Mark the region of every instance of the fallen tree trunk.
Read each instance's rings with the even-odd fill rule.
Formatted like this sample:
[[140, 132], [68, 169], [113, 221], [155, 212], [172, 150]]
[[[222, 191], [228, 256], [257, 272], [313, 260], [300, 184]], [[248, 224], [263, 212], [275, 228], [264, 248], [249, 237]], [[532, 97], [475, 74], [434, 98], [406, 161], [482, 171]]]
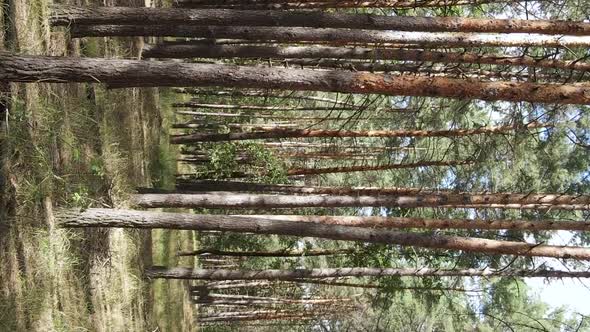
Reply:
[[[81, 212], [77, 210], [62, 210], [56, 213], [55, 217], [61, 227], [104, 227], [145, 228], [149, 229], [158, 228], [227, 231], [245, 233], [286, 235], [302, 237], [314, 237], [338, 240], [358, 241], [435, 249], [456, 250], [498, 255], [502, 254], [522, 256], [535, 256], [590, 260], [590, 249], [581, 247], [552, 246], [535, 243], [515, 242], [453, 236], [427, 235], [378, 229], [296, 222], [283, 220], [264, 220], [240, 216], [210, 215], [204, 215], [105, 209], [88, 209]], [[303, 274], [295, 278], [310, 278], [310, 276]]]

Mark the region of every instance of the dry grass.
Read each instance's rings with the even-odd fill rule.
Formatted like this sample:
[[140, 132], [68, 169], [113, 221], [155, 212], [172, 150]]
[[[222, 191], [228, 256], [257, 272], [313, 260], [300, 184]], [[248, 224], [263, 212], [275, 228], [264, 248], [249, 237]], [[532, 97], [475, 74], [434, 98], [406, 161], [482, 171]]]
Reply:
[[[159, 91], [155, 89], [130, 89], [123, 91], [108, 91], [102, 87], [79, 84], [50, 85], [46, 84], [16, 84], [10, 88], [10, 121], [3, 125], [2, 156], [3, 189], [0, 222], [10, 225], [0, 229], [0, 306], [0, 331], [152, 331], [169, 324], [160, 320], [169, 319], [181, 322], [178, 331], [192, 329], [192, 309], [183, 301], [178, 312], [169, 312], [152, 320], [152, 306], [161, 311], [161, 303], [154, 304], [151, 285], [142, 276], [143, 267], [151, 264], [151, 233], [146, 231], [106, 230], [71, 231], [54, 227], [52, 220], [53, 206], [124, 206], [126, 196], [137, 186], [145, 186], [160, 180], [153, 178], [172, 173], [160, 168], [175, 166], [166, 155], [174, 152], [158, 144], [162, 141]], [[50, 31], [47, 21], [48, 0], [15, 0], [9, 9], [13, 34], [6, 48], [25, 54], [77, 55], [81, 52], [87, 55], [115, 57], [120, 56], [133, 57], [138, 47], [136, 40], [89, 40], [81, 43], [69, 41], [63, 31]], [[191, 245], [189, 234], [174, 235], [166, 246]], [[166, 291], [181, 295], [182, 284], [168, 284]], [[156, 297], [162, 298], [161, 289], [156, 289]], [[111, 4], [126, 5], [131, 3], [115, 2]], [[167, 253], [158, 253], [158, 258]]]

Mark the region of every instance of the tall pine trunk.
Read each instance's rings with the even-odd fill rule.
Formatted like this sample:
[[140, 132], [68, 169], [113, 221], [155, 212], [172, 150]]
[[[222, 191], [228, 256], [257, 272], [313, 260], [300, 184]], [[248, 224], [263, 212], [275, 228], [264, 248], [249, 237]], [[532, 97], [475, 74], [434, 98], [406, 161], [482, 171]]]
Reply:
[[256, 43], [278, 42], [282, 43], [305, 42], [325, 43], [334, 45], [359, 44], [393, 44], [397, 47], [407, 47], [411, 45], [421, 48], [428, 47], [472, 47], [495, 46], [528, 47], [567, 47], [586, 46], [590, 45], [590, 36], [571, 36], [532, 34], [493, 34], [439, 33], [428, 33], [418, 32], [334, 29], [330, 28], [320, 29], [292, 27], [238, 27], [210, 26], [206, 27], [181, 25], [161, 25], [145, 26], [123, 25], [98, 25], [94, 26], [74, 25], [71, 29], [71, 36], [75, 38], [86, 37], [99, 37], [118, 36], [122, 37], [143, 36], [179, 37], [221, 39], [228, 38], [241, 41], [256, 41]]
[[571, 247], [544, 245], [545, 244], [494, 240], [453, 236], [431, 235], [392, 231], [391, 230], [296, 222], [284, 220], [253, 218], [246, 216], [207, 215], [105, 209], [88, 209], [81, 212], [77, 210], [62, 210], [56, 213], [56, 219], [62, 227], [96, 227], [151, 228], [185, 229], [205, 231], [209, 230], [246, 233], [287, 235], [301, 237], [314, 237], [338, 240], [358, 241], [435, 249], [454, 250], [492, 254], [502, 254], [522, 256], [535, 256], [590, 260], [590, 249], [581, 247]]
[[0, 80], [11, 82], [42, 82], [49, 83], [80, 82], [101, 82], [109, 84], [123, 84], [127, 86], [209, 86], [252, 87], [294, 90], [307, 90], [354, 93], [373, 93], [389, 95], [398, 95], [444, 97], [470, 99], [545, 102], [565, 104], [590, 104], [590, 87], [585, 84], [542, 84], [511, 82], [485, 82], [469, 79], [460, 80], [437, 77], [432, 78], [341, 71], [321, 71], [297, 69], [266, 68], [201, 64], [194, 64], [125, 60], [70, 58], [35, 56], [20, 56], [5, 54], [0, 56]]
[[502, 100], [560, 103], [564, 104], [573, 103], [585, 104], [590, 103], [590, 87], [584, 84], [543, 84], [508, 82], [485, 82], [473, 80], [466, 80], [373, 74], [361, 72], [298, 70], [293, 69], [244, 67], [219, 65], [171, 63], [128, 60], [119, 60], [68, 58], [36, 56], [18, 56], [5, 54], [0, 56], [0, 80], [15, 82], [101, 82], [109, 84], [124, 84], [128, 86], [214, 86], [251, 87], [357, 93], [376, 93], [390, 95], [434, 96], [467, 99]]
[[82, 7], [61, 5], [55, 6], [51, 21], [52, 25], [98, 25], [111, 24], [134, 25], [160, 25], [164, 24], [177, 25], [214, 26], [266, 26], [359, 29], [435, 32], [471, 32], [494, 33], [537, 33], [561, 35], [590, 35], [590, 23], [553, 20], [488, 19], [453, 17], [423, 17], [333, 13], [318, 11], [284, 11], [213, 9], [197, 9], [113, 7]]
[[474, 162], [469, 160], [463, 161], [457, 161], [454, 160], [450, 161], [439, 161], [423, 162], [409, 163], [393, 164], [381, 165], [359, 166], [325, 167], [327, 168], [294, 168], [287, 170], [287, 175], [292, 176], [302, 175], [311, 176], [326, 174], [346, 173], [359, 172], [378, 171], [409, 168], [426, 167], [451, 166], [468, 165], [474, 164]]
[[506, 0], [428, 0], [424, 1], [406, 0], [379, 0], [373, 1], [337, 0], [299, 1], [289, 0], [284, 0], [258, 1], [254, 0], [226, 1], [221, 2], [217, 1], [191, 0], [177, 0], [173, 3], [176, 7], [193, 8], [218, 8], [241, 9], [271, 9], [275, 10], [282, 9], [315, 9], [338, 8], [414, 8], [437, 7], [459, 6], [470, 5], [478, 6], [484, 4], [509, 2]]
[[553, 68], [586, 71], [590, 70], [590, 63], [573, 60], [557, 60], [524, 56], [481, 55], [476, 53], [456, 52], [440, 52], [424, 50], [415, 50], [388, 48], [337, 47], [323, 46], [288, 46], [284, 47], [272, 46], [215, 45], [201, 45], [193, 43], [177, 43], [173, 44], [146, 44], [142, 53], [144, 57], [167, 58], [182, 58], [187, 57], [210, 58], [262, 58], [285, 59], [302, 59], [306, 58], [319, 59], [353, 59], [376, 60], [394, 60], [419, 62], [474, 64], [486, 64], [504, 66], [523, 66], [545, 68]]
[[552, 127], [552, 124], [546, 124], [533, 123], [521, 126], [507, 126], [485, 127], [474, 129], [429, 130], [376, 130], [366, 131], [344, 130], [312, 129], [275, 128], [271, 129], [250, 132], [228, 133], [197, 133], [171, 136], [171, 143], [176, 144], [243, 140], [278, 139], [286, 138], [335, 137], [383, 137], [387, 138], [402, 137], [461, 137], [482, 134], [496, 134], [505, 133], [520, 129]]
[[178, 267], [170, 268], [156, 266], [146, 270], [146, 276], [152, 278], [210, 280], [281, 280], [330, 278], [343, 277], [387, 277], [391, 276], [402, 277], [527, 277], [550, 278], [590, 278], [590, 271], [568, 271], [539, 269], [535, 270], [504, 269], [500, 270], [484, 269], [438, 269], [422, 268], [416, 269], [406, 268], [366, 268], [362, 267], [354, 268], [329, 268], [307, 269], [277, 270], [209, 270]]

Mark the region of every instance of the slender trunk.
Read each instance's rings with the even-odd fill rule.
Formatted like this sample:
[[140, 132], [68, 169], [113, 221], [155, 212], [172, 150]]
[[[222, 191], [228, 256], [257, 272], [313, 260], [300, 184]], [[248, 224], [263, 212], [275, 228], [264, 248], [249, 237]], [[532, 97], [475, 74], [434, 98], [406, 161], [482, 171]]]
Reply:
[[585, 84], [543, 84], [512, 82], [484, 82], [468, 79], [453, 79], [371, 74], [366, 72], [322, 71], [292, 69], [249, 67], [126, 60], [68, 58], [37, 56], [18, 56], [5, 54], [0, 56], [0, 80], [11, 82], [36, 82], [43, 81], [47, 83], [82, 82], [103, 82], [109, 84], [123, 83], [138, 86], [179, 86], [177, 85], [251, 87], [360, 93], [376, 93], [388, 95], [402, 95], [444, 97], [470, 99], [541, 102], [567, 104], [590, 104], [590, 87]]
[[259, 64], [262, 66], [271, 66], [282, 65], [286, 67], [299, 68], [332, 69], [338, 69], [356, 71], [383, 72], [387, 73], [408, 74], [430, 77], [439, 77], [485, 79], [503, 79], [528, 80], [543, 80], [547, 81], [558, 80], [562, 80], [564, 76], [557, 73], [548, 74], [536, 73], [530, 75], [526, 73], [507, 70], [499, 71], [501, 70], [490, 71], [473, 68], [430, 66], [385, 63], [381, 62], [353, 61], [326, 59], [293, 59], [291, 60], [284, 60], [278, 64], [272, 62]]
[[254, 41], [261, 43], [276, 42], [283, 43], [304, 42], [325, 43], [333, 45], [343, 45], [392, 44], [399, 46], [415, 45], [420, 48], [431, 47], [473, 47], [496, 46], [519, 47], [587, 47], [590, 43], [590, 36], [558, 36], [538, 34], [495, 34], [443, 33], [433, 33], [394, 31], [330, 29], [332, 28], [320, 29], [289, 27], [242, 27], [167, 25], [148, 26], [116, 25], [80, 26], [76, 25], [71, 28], [71, 34], [73, 38], [90, 37], [101, 37], [118, 36], [123, 37], [144, 36], [206, 38], [215, 39], [230, 38]]
[[252, 315], [229, 317], [223, 316], [219, 317], [216, 315], [203, 316], [198, 318], [199, 322], [235, 322], [252, 321], [275, 320], [309, 320], [317, 318], [315, 315], [279, 314], [265, 314], [263, 315]]
[[588, 204], [556, 204], [528, 203], [530, 204], [522, 203], [494, 204], [487, 204], [483, 203], [481, 204], [465, 204], [441, 205], [440, 208], [449, 208], [482, 209], [486, 208], [495, 209], [524, 209], [547, 210], [588, 210], [590, 207]]
[[387, 277], [391, 276], [402, 277], [516, 277], [561, 278], [590, 278], [590, 271], [575, 271], [545, 270], [541, 269], [529, 270], [505, 269], [501, 270], [483, 269], [439, 269], [421, 268], [417, 269], [405, 268], [329, 268], [307, 269], [277, 270], [208, 270], [178, 267], [170, 268], [154, 266], [146, 271], [146, 276], [150, 278], [183, 279], [208, 280], [289, 280], [307, 278], [360, 277]]
[[[427, 235], [378, 229], [333, 225], [328, 225], [277, 220], [265, 220], [243, 216], [205, 215], [106, 209], [88, 209], [81, 212], [77, 210], [61, 210], [55, 214], [56, 219], [62, 227], [107, 227], [140, 228], [148, 229], [157, 228], [226, 231], [245, 233], [286, 235], [301, 237], [314, 237], [338, 240], [358, 241], [435, 249], [456, 250], [498, 255], [502, 254], [524, 256], [535, 256], [590, 260], [590, 249], [581, 247], [554, 246], [537, 243], [531, 243], [493, 240], [453, 236]], [[305, 273], [294, 278], [310, 278]], [[156, 277], [157, 274], [148, 273], [148, 276]], [[229, 277], [220, 279], [224, 280], [237, 279]]]
[[388, 158], [388, 156], [383, 156], [382, 154], [360, 153], [299, 153], [287, 152], [277, 154], [279, 157], [287, 159], [315, 160], [357, 160], [361, 161], [374, 160], [378, 160], [384, 158]]
[[251, 215], [252, 219], [258, 217], [271, 220], [284, 220], [308, 223], [315, 223], [331, 225], [392, 229], [408, 228], [431, 229], [462, 229], [485, 230], [527, 230], [532, 231], [555, 230], [582, 231], [590, 231], [590, 222], [583, 221], [549, 220], [507, 220], [461, 219], [443, 219], [421, 218], [389, 217], [383, 217], [371, 216], [367, 217], [345, 216], [309, 216], [287, 215]]
[[423, 148], [410, 147], [406, 146], [405, 147], [389, 146], [376, 146], [359, 143], [355, 143], [354, 145], [347, 145], [328, 143], [313, 143], [293, 141], [283, 141], [279, 142], [263, 142], [260, 144], [268, 148], [285, 149], [290, 149], [288, 148], [296, 149], [303, 148], [307, 149], [312, 148], [319, 148], [323, 151], [351, 151], [355, 150], [370, 151], [401, 151], [422, 150]]
[[399, 137], [460, 137], [483, 134], [496, 134], [505, 133], [522, 129], [551, 127], [553, 124], [535, 123], [525, 125], [509, 126], [483, 127], [474, 129], [429, 130], [379, 130], [365, 131], [343, 130], [313, 129], [304, 129], [276, 128], [262, 131], [231, 133], [199, 133], [179, 135], [172, 135], [170, 142], [173, 144], [182, 144], [204, 142], [210, 142], [261, 139], [302, 138], [317, 137], [384, 137], [388, 138]]
[[381, 117], [374, 117], [360, 118], [347, 116], [337, 117], [316, 117], [294, 116], [286, 116], [267, 114], [258, 114], [226, 113], [201, 112], [187, 111], [178, 111], [175, 113], [183, 115], [204, 116], [213, 116], [225, 118], [229, 117], [242, 118], [255, 118], [264, 119], [283, 120], [294, 121], [298, 120], [311, 121], [350, 121], [357, 120], [355, 121], [369, 120], [380, 121], [391, 120], [391, 118]]
[[442, 292], [451, 291], [471, 293], [472, 292], [481, 292], [481, 290], [475, 289], [469, 289], [453, 287], [430, 287], [408, 286], [402, 286], [391, 288], [376, 284], [354, 283], [337, 281], [317, 279], [297, 279], [292, 282], [301, 283], [314, 284], [330, 286], [343, 287], [355, 288], [372, 289], [379, 289], [386, 290], [384, 289], [397, 290], [419, 291], [434, 292]]
[[312, 1], [277, 0], [269, 1], [225, 1], [221, 3], [217, 1], [187, 0], [176, 0], [174, 5], [178, 7], [191, 8], [217, 8], [240, 9], [271, 9], [275, 10], [282, 9], [309, 9], [342, 8], [409, 8], [440, 7], [473, 5], [475, 6], [492, 3], [504, 3], [508, 0], [443, 0], [409, 1], [405, 0], [395, 1], [388, 0], [366, 1], [335, 0], [325, 1], [324, 0]]
[[279, 298], [267, 297], [244, 295], [222, 294], [212, 293], [208, 293], [201, 298], [205, 301], [209, 299], [222, 299], [239, 302], [240, 301], [252, 301], [257, 304], [261, 304], [265, 303], [270, 304], [326, 304], [352, 301], [352, 298], [346, 298], [324, 299], [323, 298], [317, 299], [312, 298], [308, 299], [295, 299]]
[[576, 60], [556, 60], [523, 56], [482, 55], [474, 53], [437, 52], [433, 51], [384, 48], [355, 48], [320, 46], [290, 46], [286, 47], [270, 46], [213, 45], [202, 45], [191, 43], [183, 44], [169, 44], [145, 45], [143, 52], [144, 57], [157, 57], [161, 58], [170, 57], [176, 58], [186, 56], [204, 58], [263, 58], [286, 59], [302, 59], [307, 58], [320, 59], [324, 58], [345, 59], [390, 60], [442, 63], [481, 64], [536, 67], [547, 68], [567, 69], [585, 71], [590, 70], [590, 63], [583, 62]]
[[209, 283], [202, 286], [191, 287], [189, 291], [194, 291], [203, 288], [209, 290], [228, 289], [245, 288], [254, 287], [258, 289], [262, 287], [269, 286], [273, 284], [268, 281], [257, 281], [255, 282], [245, 282], [231, 283], [223, 284]]
[[447, 193], [403, 195], [365, 196], [342, 195], [338, 196], [315, 195], [311, 194], [305, 195], [279, 195], [219, 192], [203, 192], [194, 194], [180, 193], [156, 194], [141, 194], [135, 195], [130, 199], [133, 205], [144, 208], [246, 208], [258, 209], [281, 208], [320, 207], [400, 207], [405, 208], [449, 206], [466, 204], [468, 202], [473, 205], [480, 205], [487, 206], [492, 201], [507, 205], [517, 202], [521, 205], [534, 204], [542, 206], [580, 205], [588, 207], [588, 196], [576, 196], [568, 201], [569, 196], [564, 197], [553, 195], [540, 195], [529, 198], [525, 195], [518, 194], [508, 195], [499, 194], [479, 195]]
[[270, 91], [253, 91], [235, 90], [219, 91], [183, 88], [176, 88], [173, 90], [177, 93], [183, 93], [193, 95], [201, 95], [221, 97], [236, 97], [240, 98], [247, 97], [255, 97], [277, 99], [285, 99], [306, 100], [350, 107], [360, 107], [349, 101], [346, 100], [349, 98], [343, 98], [343, 100], [304, 95], [296, 91], [290, 92], [285, 94], [273, 93]]
[[316, 168], [292, 168], [287, 171], [287, 176], [308, 175], [317, 175], [326, 174], [345, 173], [358, 172], [379, 171], [386, 170], [410, 168], [426, 167], [449, 166], [470, 165], [475, 163], [472, 161], [457, 161], [453, 160], [451, 161], [441, 161], [425, 162], [407, 163], [370, 166], [350, 166], [338, 167]]
[[213, 26], [250, 26], [330, 28], [437, 32], [470, 32], [493, 33], [539, 33], [561, 35], [590, 35], [590, 23], [553, 20], [489, 19], [453, 17], [423, 17], [336, 13], [317, 11], [278, 11], [256, 10], [202, 9], [111, 7], [82, 7], [61, 5], [55, 6], [51, 21], [52, 25], [99, 25], [112, 24], [135, 25], [160, 25], [165, 24], [176, 25]]
[[227, 251], [212, 249], [203, 249], [199, 250], [186, 252], [179, 252], [177, 256], [213, 255], [239, 257], [294, 257], [317, 256], [325, 256], [347, 254], [354, 252], [354, 250], [350, 249], [322, 250], [317, 249], [315, 250], [290, 250], [268, 251], [237, 252], [233, 251]]
[[[205, 180], [201, 181], [177, 181], [176, 187], [178, 191], [192, 191], [196, 192], [209, 191], [221, 191], [236, 192], [238, 191], [264, 193], [312, 194], [335, 195], [347, 195], [356, 196], [371, 195], [375, 196], [388, 195], [427, 194], [436, 194], [442, 192], [449, 192], [449, 190], [441, 189], [394, 187], [320, 187], [274, 184], [266, 184], [250, 182], [214, 181]], [[460, 195], [466, 193], [456, 193]]]
[[319, 106], [315, 107], [299, 106], [290, 106], [286, 107], [280, 106], [256, 105], [241, 105], [219, 104], [208, 104], [192, 102], [187, 102], [183, 103], [176, 103], [172, 104], [172, 107], [181, 108], [198, 108], [207, 109], [240, 110], [271, 111], [329, 111], [333, 110], [338, 111], [353, 111], [358, 109], [353, 108], [331, 107], [323, 107]]
[[171, 126], [171, 128], [176, 129], [219, 129], [225, 127], [232, 129], [245, 130], [245, 129], [260, 130], [268, 130], [278, 128], [291, 128], [299, 126], [295, 123], [278, 123], [256, 124], [227, 123], [210, 123], [206, 124], [192, 123], [176, 123]]

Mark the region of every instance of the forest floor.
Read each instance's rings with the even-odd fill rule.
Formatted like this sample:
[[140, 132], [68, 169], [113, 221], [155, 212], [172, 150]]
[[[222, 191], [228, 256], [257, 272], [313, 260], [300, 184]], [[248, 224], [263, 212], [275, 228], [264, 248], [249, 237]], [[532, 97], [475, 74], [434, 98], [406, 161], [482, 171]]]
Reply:
[[[143, 278], [143, 268], [153, 263], [164, 265], [193, 265], [193, 260], [185, 257], [181, 263], [175, 256], [176, 250], [188, 250], [194, 247], [192, 232], [144, 231], [112, 229], [71, 230], [55, 227], [51, 212], [58, 207], [86, 208], [91, 207], [125, 207], [126, 198], [138, 186], [165, 186], [173, 180], [176, 171], [175, 150], [168, 145], [167, 123], [173, 116], [171, 109], [165, 106], [170, 98], [168, 90], [148, 89], [108, 90], [102, 85], [36, 83], [3, 85], [1, 103], [9, 105], [7, 112], [0, 111], [1, 125], [0, 139], [2, 152], [0, 186], [0, 331], [193, 331], [193, 313], [183, 284], [179, 282], [150, 281]], [[71, 41], [62, 29], [50, 29], [48, 22], [50, 0], [4, 0], [0, 8], [2, 49], [23, 54], [63, 55], [135, 58], [141, 46], [141, 40], [111, 38]], [[143, 1], [125, 0], [107, 1], [108, 5], [143, 5]], [[103, 4], [103, 0], [81, 1], [69, 0], [78, 4]]]

